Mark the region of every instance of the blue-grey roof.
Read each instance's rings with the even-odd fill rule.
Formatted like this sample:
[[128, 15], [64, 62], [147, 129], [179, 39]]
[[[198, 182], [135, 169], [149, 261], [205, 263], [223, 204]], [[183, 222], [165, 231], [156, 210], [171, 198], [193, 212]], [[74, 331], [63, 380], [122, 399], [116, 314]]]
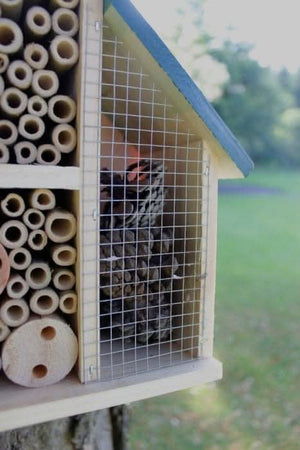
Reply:
[[129, 0], [104, 0], [104, 12], [110, 7], [114, 8], [164, 71], [166, 72], [170, 79], [185, 98], [210, 131], [215, 137], [226, 152], [246, 177], [253, 168], [253, 163], [246, 152], [224, 122], [193, 81], [167, 47]]

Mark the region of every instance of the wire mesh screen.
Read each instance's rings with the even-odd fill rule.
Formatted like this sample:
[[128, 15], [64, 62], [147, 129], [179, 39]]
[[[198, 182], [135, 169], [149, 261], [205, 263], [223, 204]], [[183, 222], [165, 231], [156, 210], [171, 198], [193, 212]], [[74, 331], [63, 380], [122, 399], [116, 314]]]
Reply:
[[102, 41], [102, 69], [100, 191], [99, 277], [100, 283], [100, 379], [107, 380], [182, 363], [201, 356], [201, 345], [203, 341], [204, 299], [205, 288], [208, 191], [208, 173], [209, 161], [204, 161], [202, 144], [190, 133], [187, 125], [161, 90], [144, 70], [139, 61], [111, 31], [104, 23]]

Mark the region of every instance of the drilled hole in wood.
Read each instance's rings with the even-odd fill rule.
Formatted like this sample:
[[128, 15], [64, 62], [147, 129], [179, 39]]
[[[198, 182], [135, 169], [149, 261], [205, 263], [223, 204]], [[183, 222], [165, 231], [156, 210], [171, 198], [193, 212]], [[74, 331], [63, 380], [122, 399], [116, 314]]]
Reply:
[[45, 365], [41, 364], [37, 365], [32, 369], [32, 376], [39, 379], [43, 378], [47, 375], [48, 371], [47, 367]]
[[55, 328], [51, 326], [47, 326], [41, 330], [41, 337], [46, 340], [53, 340], [55, 338], [56, 334], [56, 330]]

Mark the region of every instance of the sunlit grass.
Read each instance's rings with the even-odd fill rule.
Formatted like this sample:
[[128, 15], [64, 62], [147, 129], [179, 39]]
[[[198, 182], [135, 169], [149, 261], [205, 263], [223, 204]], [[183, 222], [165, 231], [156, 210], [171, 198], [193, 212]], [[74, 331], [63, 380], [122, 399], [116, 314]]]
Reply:
[[133, 449], [228, 449], [232, 450], [253, 449], [284, 449], [291, 450], [300, 448], [300, 279], [300, 172], [271, 172], [257, 170], [245, 183], [282, 189], [282, 195], [220, 195], [219, 218], [215, 354], [224, 364], [224, 379], [213, 386], [183, 391], [133, 404], [130, 440]]

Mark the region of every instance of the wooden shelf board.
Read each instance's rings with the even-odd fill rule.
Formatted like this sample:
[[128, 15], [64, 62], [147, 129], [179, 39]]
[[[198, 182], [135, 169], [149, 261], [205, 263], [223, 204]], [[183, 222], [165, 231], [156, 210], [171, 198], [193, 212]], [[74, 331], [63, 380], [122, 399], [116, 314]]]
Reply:
[[214, 358], [196, 360], [178, 365], [112, 381], [100, 382], [94, 382], [84, 385], [80, 384], [77, 378], [73, 375], [68, 376], [65, 380], [52, 386], [34, 389], [25, 388], [15, 385], [2, 377], [0, 384], [0, 432], [74, 415], [85, 413], [117, 405], [124, 404], [164, 394], [218, 380], [222, 377], [222, 364]]
[[80, 189], [81, 181], [81, 172], [79, 167], [66, 167], [35, 165], [1, 164], [0, 167], [0, 188], [48, 188], [59, 189], [76, 190]]

